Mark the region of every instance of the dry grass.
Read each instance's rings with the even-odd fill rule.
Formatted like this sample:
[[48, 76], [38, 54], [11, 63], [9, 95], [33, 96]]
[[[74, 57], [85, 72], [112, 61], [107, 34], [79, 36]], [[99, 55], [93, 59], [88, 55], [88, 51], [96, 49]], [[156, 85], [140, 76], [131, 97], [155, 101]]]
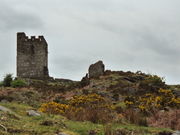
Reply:
[[160, 111], [152, 116], [153, 117], [148, 118], [148, 123], [150, 126], [164, 128], [170, 128], [174, 130], [180, 130], [180, 109], [178, 109], [174, 110], [176, 109], [165, 112], [166, 111]]
[[112, 122], [114, 118], [113, 119], [114, 114], [115, 113], [111, 111], [106, 109], [107, 108], [92, 108], [86, 107], [88, 108], [83, 108], [83, 109], [76, 112], [73, 110], [68, 110], [70, 111], [66, 112], [66, 115], [65, 115], [68, 119], [80, 121], [90, 121], [94, 123], [103, 123]]
[[130, 123], [135, 124], [142, 126], [147, 126], [146, 116], [145, 118], [141, 113], [136, 111], [137, 110], [132, 109], [128, 109], [124, 111], [124, 114], [123, 114], [127, 121], [128, 120]]

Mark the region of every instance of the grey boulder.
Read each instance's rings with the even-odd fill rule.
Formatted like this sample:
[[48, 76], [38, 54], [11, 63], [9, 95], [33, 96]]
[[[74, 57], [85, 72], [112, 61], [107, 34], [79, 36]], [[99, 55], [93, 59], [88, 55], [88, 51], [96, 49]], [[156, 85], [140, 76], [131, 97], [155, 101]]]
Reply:
[[9, 113], [13, 112], [9, 109], [3, 106], [0, 106], [0, 111], [7, 112], [11, 112]]
[[33, 110], [28, 110], [27, 113], [27, 115], [32, 116], [41, 116], [41, 114]]
[[180, 131], [176, 131], [171, 135], [180, 135]]

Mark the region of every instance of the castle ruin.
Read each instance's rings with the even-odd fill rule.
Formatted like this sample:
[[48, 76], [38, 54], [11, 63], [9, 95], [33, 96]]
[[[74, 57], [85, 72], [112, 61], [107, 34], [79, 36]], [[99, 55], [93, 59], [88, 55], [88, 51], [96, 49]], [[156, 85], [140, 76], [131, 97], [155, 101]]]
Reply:
[[25, 33], [21, 32], [22, 33], [17, 33], [17, 77], [24, 78], [31, 78], [40, 79], [44, 79], [49, 77], [48, 64], [48, 45], [46, 41], [43, 36], [38, 36], [38, 38], [34, 37], [36, 36], [32, 36], [29, 38]]

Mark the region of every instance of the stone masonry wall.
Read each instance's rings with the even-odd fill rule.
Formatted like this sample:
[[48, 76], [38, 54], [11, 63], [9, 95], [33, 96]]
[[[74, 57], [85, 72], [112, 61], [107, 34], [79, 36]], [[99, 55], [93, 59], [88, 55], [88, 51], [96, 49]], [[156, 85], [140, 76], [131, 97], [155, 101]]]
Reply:
[[37, 39], [35, 36], [31, 36], [31, 38], [28, 38], [25, 33], [17, 33], [17, 77], [24, 78], [41, 78], [41, 79], [49, 77], [48, 68], [48, 45], [46, 41], [43, 36], [39, 36]]

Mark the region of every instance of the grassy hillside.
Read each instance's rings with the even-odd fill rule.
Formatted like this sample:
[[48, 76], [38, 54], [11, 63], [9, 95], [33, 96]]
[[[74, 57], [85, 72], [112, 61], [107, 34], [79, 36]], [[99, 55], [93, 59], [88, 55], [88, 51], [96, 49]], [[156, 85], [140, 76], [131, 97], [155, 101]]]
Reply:
[[[105, 130], [108, 128], [107, 125], [101, 124], [95, 124], [91, 122], [81, 122], [68, 120], [67, 118], [63, 117], [60, 115], [52, 115], [43, 114], [40, 116], [28, 116], [26, 112], [28, 110], [33, 109], [37, 109], [32, 107], [25, 104], [20, 104], [12, 102], [13, 103], [0, 103], [1, 106], [4, 106], [12, 110], [12, 112], [1, 112], [0, 110], [0, 116], [1, 120], [0, 124], [4, 126], [5, 127], [4, 129], [1, 125], [0, 130], [0, 134], [3, 135], [12, 135], [10, 134], [19, 135], [54, 135], [61, 132], [66, 133], [70, 135], [85, 135], [89, 133], [89, 132], [93, 130], [97, 132], [97, 135], [103, 135]], [[161, 131], [172, 131], [169, 129], [157, 128], [138, 126], [131, 124], [125, 123], [127, 124], [121, 124], [113, 123], [109, 128], [115, 129], [119, 130], [118, 129], [128, 133], [133, 132], [136, 134], [156, 134]]]
[[[4, 135], [8, 135], [12, 134], [16, 135], [53, 135], [62, 133], [65, 135], [126, 135], [130, 134], [139, 135], [157, 135], [162, 133], [167, 134], [176, 130], [180, 130], [180, 110], [179, 85], [167, 86], [162, 78], [155, 75], [151, 75], [138, 72], [134, 73], [130, 72], [116, 71], [106, 71], [104, 75], [97, 78], [92, 78], [87, 80], [83, 80], [79, 82], [75, 82], [68, 80], [49, 81], [29, 80], [24, 81], [23, 86], [21, 86], [22, 82], [17, 80], [8, 87], [4, 87], [1, 82], [0, 93], [0, 134]], [[33, 110], [41, 116], [29, 116], [27, 111]], [[1, 110], [1, 106], [11, 110], [9, 111], [5, 111]]]

